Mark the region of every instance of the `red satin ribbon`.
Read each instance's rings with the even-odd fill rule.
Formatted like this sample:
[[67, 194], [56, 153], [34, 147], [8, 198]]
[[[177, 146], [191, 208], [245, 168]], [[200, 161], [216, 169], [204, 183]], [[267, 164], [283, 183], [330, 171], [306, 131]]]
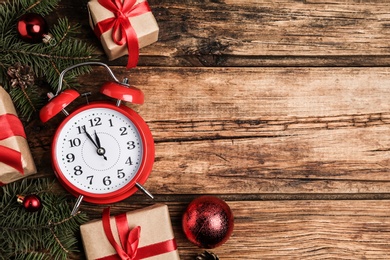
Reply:
[[[15, 136], [20, 136], [26, 138], [23, 126], [21, 122], [17, 116], [12, 114], [5, 114], [0, 116], [0, 126], [3, 128], [0, 132], [0, 141], [10, 137]], [[14, 168], [23, 175], [24, 171], [22, 163], [21, 153], [6, 146], [0, 145], [0, 161]]]
[[123, 0], [123, 4], [121, 0], [98, 0], [99, 4], [101, 5], [113, 13], [114, 13], [114, 17], [103, 20], [97, 23], [94, 29], [94, 31], [98, 38], [105, 32], [112, 28], [112, 38], [114, 42], [118, 45], [122, 45], [127, 43], [128, 53], [129, 57], [128, 58], [127, 68], [132, 68], [137, 66], [139, 55], [139, 48], [138, 39], [136, 33], [129, 20], [130, 17], [135, 17], [147, 12], [151, 11], [150, 7], [146, 1], [136, 4], [136, 0]]
[[12, 114], [2, 114], [4, 115], [0, 115], [0, 124], [1, 128], [0, 135], [0, 140], [2, 140], [8, 138], [12, 136], [20, 136], [26, 138], [26, 134], [25, 134], [23, 126], [20, 120], [16, 115]]
[[115, 216], [115, 221], [117, 228], [120, 240], [122, 246], [116, 243], [114, 236], [113, 236], [110, 224], [110, 208], [105, 208], [103, 212], [102, 220], [104, 231], [109, 241], [114, 248], [118, 254], [103, 257], [96, 260], [135, 260], [142, 259], [161, 254], [173, 251], [177, 249], [176, 241], [173, 239], [149, 245], [142, 247], [138, 247], [139, 240], [140, 236], [141, 228], [140, 226], [135, 227], [134, 229], [130, 230], [128, 224], [126, 214], [122, 214]]

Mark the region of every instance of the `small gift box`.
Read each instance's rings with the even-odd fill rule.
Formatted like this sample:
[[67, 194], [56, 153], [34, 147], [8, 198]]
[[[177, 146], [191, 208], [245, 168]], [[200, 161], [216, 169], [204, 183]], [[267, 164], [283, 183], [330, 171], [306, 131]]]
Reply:
[[101, 259], [101, 260], [120, 259], [174, 260], [180, 259], [172, 229], [168, 208], [166, 205], [156, 204], [155, 205], [142, 209], [118, 215], [114, 217], [110, 217], [109, 208], [105, 209], [103, 212], [102, 220], [94, 220], [85, 224], [80, 227], [86, 258], [90, 260]]
[[100, 39], [105, 52], [111, 61], [127, 54], [129, 55], [127, 68], [135, 67], [138, 63], [139, 49], [156, 42], [158, 38], [159, 28], [156, 21], [146, 0], [90, 0], [88, 3], [89, 17], [90, 24], [96, 35]]
[[32, 174], [36, 173], [36, 167], [34, 162], [26, 139], [26, 135], [22, 124], [18, 117], [12, 101], [8, 93], [0, 85], [0, 125], [2, 128], [0, 132], [0, 185], [2, 185], [15, 181]]

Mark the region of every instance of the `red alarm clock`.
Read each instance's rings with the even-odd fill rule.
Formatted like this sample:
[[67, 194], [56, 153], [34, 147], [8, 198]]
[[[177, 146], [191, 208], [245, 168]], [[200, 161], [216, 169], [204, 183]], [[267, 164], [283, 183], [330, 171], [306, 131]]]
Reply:
[[[72, 214], [77, 212], [82, 200], [97, 204], [115, 203], [129, 197], [139, 189], [151, 197], [154, 198], [143, 186], [151, 172], [155, 154], [154, 141], [150, 129], [140, 115], [121, 102], [125, 101], [137, 104], [143, 104], [144, 98], [142, 91], [134, 86], [128, 86], [126, 78], [123, 84], [118, 80], [106, 64], [98, 62], [85, 62], [67, 68], [60, 74], [58, 90], [56, 94], [49, 93], [50, 102], [40, 110], [40, 118], [42, 122], [46, 122], [61, 111], [67, 116], [59, 125], [54, 135], [51, 148], [51, 157], [54, 171], [61, 184], [72, 194], [78, 198]], [[88, 102], [69, 113], [65, 108], [80, 95], [76, 90], [68, 89], [61, 92], [63, 78], [66, 72], [77, 67], [86, 65], [99, 65], [105, 67], [114, 81], [104, 83], [100, 90], [101, 93], [116, 100], [116, 102], [102, 101]]]

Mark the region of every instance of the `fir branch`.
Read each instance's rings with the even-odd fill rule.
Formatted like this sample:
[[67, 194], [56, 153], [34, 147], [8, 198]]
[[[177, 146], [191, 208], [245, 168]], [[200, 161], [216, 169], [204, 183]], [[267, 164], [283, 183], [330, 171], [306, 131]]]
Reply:
[[17, 110], [27, 119], [25, 120], [29, 120], [35, 111], [36, 112], [43, 104], [43, 100], [40, 99], [37, 93], [38, 93], [38, 87], [36, 86], [32, 86], [26, 89], [17, 88], [13, 88], [9, 91], [10, 95], [13, 99], [13, 101]]
[[65, 247], [57, 236], [52, 228], [50, 228], [50, 232], [51, 232], [56, 242], [67, 255], [69, 252]]
[[25, 9], [26, 14], [27, 13], [32, 9], [37, 6], [43, 1], [39, 0], [37, 1], [30, 6]]
[[[19, 114], [23, 116], [25, 120], [29, 121], [33, 115], [33, 114], [37, 112], [39, 108], [43, 106], [43, 101], [34, 94], [29, 95], [29, 94], [25, 95], [25, 93], [31, 93], [36, 91], [37, 87], [38, 86], [32, 86], [26, 90], [18, 89], [13, 89], [10, 91], [10, 95], [12, 98], [15, 105], [15, 107]], [[28, 102], [25, 101], [28, 100]]]
[[[18, 36], [16, 30], [16, 24], [18, 17], [28, 12], [38, 13], [44, 16], [52, 11], [57, 7], [59, 0], [11, 0], [0, 5], [0, 84], [9, 92], [17, 110], [20, 116], [28, 120], [38, 111], [45, 102], [43, 94], [36, 85], [23, 92], [12, 89], [6, 71], [17, 62], [31, 67], [37, 78], [41, 79], [44, 85], [49, 87], [53, 93], [57, 90], [59, 76], [61, 71], [68, 67], [79, 63], [97, 59], [93, 56], [94, 48], [75, 38], [79, 25], [71, 25], [67, 18], [58, 19], [57, 24], [52, 25], [50, 31], [54, 44], [31, 44], [21, 41]], [[64, 88], [70, 88], [76, 86], [76, 81], [77, 77], [90, 71], [90, 67], [82, 67], [69, 73], [64, 80], [68, 83], [63, 85]]]
[[60, 1], [60, 0], [28, 0], [17, 0], [19, 1], [15, 1], [20, 3], [21, 9], [22, 14], [30, 12], [35, 13], [41, 14], [42, 15], [46, 15], [53, 11], [58, 5]]
[[27, 93], [25, 89], [21, 88], [20, 88], [23, 94], [23, 95], [28, 102], [29, 106], [32, 107], [32, 108], [35, 113], [36, 109], [35, 106], [31, 99]]
[[[55, 182], [45, 179], [24, 179], [23, 181], [11, 183], [0, 188], [0, 234], [0, 259], [66, 259], [70, 253], [77, 251], [77, 240], [75, 236], [80, 224], [84, 223], [87, 219], [85, 214], [80, 213], [75, 216], [68, 217], [71, 210], [65, 196], [61, 195], [56, 195], [53, 189]], [[39, 194], [44, 205], [40, 212], [32, 213], [26, 212], [16, 201], [16, 194]]]
[[[69, 55], [63, 54], [65, 55], [59, 55], [48, 53], [40, 52], [33, 49], [27, 49], [29, 48], [23, 49], [9, 49], [5, 50], [0, 48], [0, 53], [5, 53], [21, 57], [19, 58], [23, 58], [20, 56], [31, 56], [28, 58], [42, 58], [54, 60], [56, 59], [67, 60], [78, 61], [90, 59], [93, 57], [91, 55], [79, 56], [73, 55]], [[81, 49], [84, 46], [80, 46]], [[74, 45], [77, 47], [79, 46]]]

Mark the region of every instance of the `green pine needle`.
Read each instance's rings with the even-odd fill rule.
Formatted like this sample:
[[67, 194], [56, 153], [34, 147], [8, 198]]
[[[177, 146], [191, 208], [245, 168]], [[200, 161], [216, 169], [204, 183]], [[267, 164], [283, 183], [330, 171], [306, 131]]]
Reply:
[[[49, 13], [57, 7], [59, 0], [13, 0], [0, 5], [0, 83], [10, 94], [21, 117], [28, 121], [47, 101], [44, 91], [41, 85], [48, 86], [48, 91], [56, 92], [58, 84], [58, 79], [61, 71], [70, 66], [86, 61], [95, 60], [93, 47], [77, 39], [77, 32], [79, 25], [70, 24], [67, 18], [58, 19], [57, 24], [52, 25], [49, 33], [53, 36], [50, 44], [39, 43], [35, 44], [26, 43], [19, 38], [16, 31], [16, 27], [17, 19], [22, 15], [29, 12], [45, 15]], [[36, 79], [36, 84], [23, 91], [19, 89], [15, 90], [10, 85], [10, 79], [7, 74], [7, 70], [18, 62], [23, 65], [27, 65], [31, 67], [40, 83], [39, 87]], [[75, 88], [77, 77], [90, 71], [91, 67], [81, 67], [67, 74], [64, 80], [63, 88]]]
[[[80, 213], [74, 217], [70, 216], [71, 209], [67, 201], [65, 196], [56, 194], [53, 189], [55, 183], [47, 179], [25, 179], [22, 181], [8, 184], [0, 189], [0, 234], [0, 259], [67, 259], [72, 252], [76, 252], [78, 242], [76, 234], [78, 233], [80, 224], [84, 223], [88, 220], [85, 214]], [[30, 213], [25, 211], [23, 207], [17, 202], [16, 196], [20, 194], [24, 195], [35, 194], [39, 196], [44, 206], [39, 212]]]

